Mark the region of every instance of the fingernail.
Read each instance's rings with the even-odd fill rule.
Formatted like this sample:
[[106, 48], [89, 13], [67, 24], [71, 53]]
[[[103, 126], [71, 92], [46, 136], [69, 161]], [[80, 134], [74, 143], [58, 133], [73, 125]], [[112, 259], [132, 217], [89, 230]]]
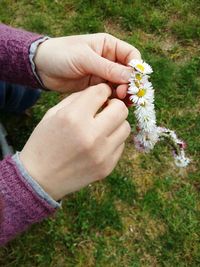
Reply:
[[129, 82], [129, 80], [131, 76], [131, 70], [130, 69], [126, 69], [128, 70], [124, 70], [122, 73], [122, 76], [121, 76], [124, 82], [127, 82], [125, 83]]

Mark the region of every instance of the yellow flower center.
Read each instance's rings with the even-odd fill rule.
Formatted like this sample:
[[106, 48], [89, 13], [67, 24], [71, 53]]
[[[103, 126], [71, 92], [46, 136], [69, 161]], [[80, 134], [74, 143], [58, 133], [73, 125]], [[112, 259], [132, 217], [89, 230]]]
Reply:
[[135, 74], [136, 79], [140, 81], [142, 78], [142, 76], [141, 75], [137, 73], [136, 76]]
[[137, 94], [138, 97], [142, 97], [146, 94], [146, 90], [144, 89], [140, 89]]
[[137, 64], [136, 67], [138, 69], [142, 72], [144, 72], [144, 66], [140, 64]]
[[140, 87], [140, 83], [137, 81], [135, 81], [135, 84], [138, 89]]
[[146, 105], [146, 102], [145, 102], [140, 105], [143, 107], [147, 106]]

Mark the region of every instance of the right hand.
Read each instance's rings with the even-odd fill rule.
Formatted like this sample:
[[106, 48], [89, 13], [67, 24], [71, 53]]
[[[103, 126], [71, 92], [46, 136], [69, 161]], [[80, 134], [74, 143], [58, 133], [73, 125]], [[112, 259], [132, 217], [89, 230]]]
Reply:
[[75, 93], [66, 98], [57, 105], [49, 110], [35, 129], [20, 154], [20, 158], [22, 163], [29, 173], [43, 188], [46, 192], [52, 196], [55, 200], [59, 200], [67, 194], [76, 191], [92, 182], [105, 178], [113, 170], [119, 159], [124, 149], [124, 143], [130, 132], [130, 126], [126, 119], [128, 114], [128, 110], [124, 103], [118, 99], [109, 100], [108, 105], [100, 112], [98, 112], [111, 94], [111, 88], [105, 84], [101, 84], [87, 88], [81, 92]]

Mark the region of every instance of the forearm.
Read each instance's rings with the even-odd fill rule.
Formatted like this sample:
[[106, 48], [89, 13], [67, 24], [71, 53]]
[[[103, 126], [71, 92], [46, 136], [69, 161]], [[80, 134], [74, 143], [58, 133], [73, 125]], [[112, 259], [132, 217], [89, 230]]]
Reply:
[[30, 57], [30, 48], [31, 44], [43, 36], [37, 34], [25, 31], [20, 29], [16, 29], [5, 25], [0, 23], [0, 80], [8, 81], [13, 83], [22, 84], [28, 85], [32, 87], [41, 87], [41, 85], [36, 78], [33, 72], [31, 65], [29, 55]]
[[1, 212], [0, 233], [0, 245], [4, 245], [11, 239], [28, 228], [32, 224], [40, 221], [45, 218], [54, 213], [56, 209], [44, 199], [41, 198], [34, 189], [29, 183], [22, 175], [16, 164], [12, 158], [8, 157], [0, 162], [0, 185], [1, 207], [0, 214]]

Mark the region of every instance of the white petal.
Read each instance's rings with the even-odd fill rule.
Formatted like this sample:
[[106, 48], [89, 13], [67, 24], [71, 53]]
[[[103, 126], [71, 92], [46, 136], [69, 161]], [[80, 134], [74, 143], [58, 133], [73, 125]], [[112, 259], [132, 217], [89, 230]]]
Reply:
[[147, 103], [153, 103], [154, 101], [154, 90], [150, 89], [148, 90], [147, 90], [145, 95], [143, 96], [144, 100], [146, 100]]
[[139, 99], [137, 95], [131, 95], [129, 99], [135, 104], [138, 104], [138, 101]]
[[138, 99], [137, 104], [140, 105], [144, 105], [144, 104], [146, 100], [144, 97], [145, 96], [141, 97], [138, 97]]
[[177, 167], [185, 167], [189, 164], [190, 160], [191, 159], [189, 159], [184, 156], [175, 156], [175, 163]]
[[141, 64], [144, 62], [142, 60], [134, 59], [133, 59], [127, 64], [130, 66], [134, 68], [135, 68], [137, 64]]
[[151, 82], [147, 81], [143, 84], [143, 86], [146, 90], [150, 90], [148, 89], [153, 90], [153, 87]]
[[137, 94], [139, 90], [136, 86], [132, 85], [128, 88], [128, 89], [127, 93], [132, 94]]
[[145, 152], [149, 152], [154, 146], [157, 140], [158, 139], [154, 140], [156, 139], [151, 139], [152, 136], [149, 133], [143, 132], [142, 131], [140, 132], [136, 135], [134, 139], [135, 143], [138, 143], [142, 145], [140, 146], [143, 146]]
[[153, 132], [156, 127], [156, 121], [154, 120], [149, 119], [145, 120], [145, 117], [143, 120], [139, 121], [138, 120], [138, 125], [140, 129], [144, 131], [149, 133]]
[[143, 75], [142, 79], [139, 81], [144, 84], [148, 82], [150, 81], [148, 79], [151, 77], [147, 75]]
[[145, 71], [144, 69], [144, 74], [151, 74], [153, 71], [150, 65], [145, 62], [143, 64]]

